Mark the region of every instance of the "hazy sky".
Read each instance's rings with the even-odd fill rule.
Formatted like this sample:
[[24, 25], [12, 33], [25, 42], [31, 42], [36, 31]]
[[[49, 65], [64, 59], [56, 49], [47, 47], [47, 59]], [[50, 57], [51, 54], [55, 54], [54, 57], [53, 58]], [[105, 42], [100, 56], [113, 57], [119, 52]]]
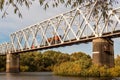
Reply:
[[[8, 10], [9, 15], [5, 18], [1, 19], [3, 18], [0, 18], [0, 45], [1, 43], [10, 41], [9, 36], [10, 34], [26, 27], [30, 25], [34, 24], [38, 22], [42, 22], [41, 21], [52, 17], [62, 13], [70, 10], [70, 8], [66, 8], [62, 5], [61, 5], [57, 8], [50, 8], [45, 11], [44, 9], [43, 11], [43, 8], [39, 6], [39, 3], [35, 2], [29, 10], [25, 8], [21, 8], [21, 13], [22, 11], [23, 18], [21, 19], [16, 15], [14, 14], [12, 10], [13, 10], [11, 6]], [[80, 51], [88, 53], [91, 55], [92, 53], [92, 43], [86, 43], [88, 44], [82, 43], [84, 44], [80, 44], [66, 47], [55, 48], [54, 50], [55, 50], [67, 53], [77, 52]], [[115, 40], [115, 54], [116, 54], [120, 53], [120, 40], [119, 38]], [[2, 13], [0, 13], [0, 17], [2, 16]]]

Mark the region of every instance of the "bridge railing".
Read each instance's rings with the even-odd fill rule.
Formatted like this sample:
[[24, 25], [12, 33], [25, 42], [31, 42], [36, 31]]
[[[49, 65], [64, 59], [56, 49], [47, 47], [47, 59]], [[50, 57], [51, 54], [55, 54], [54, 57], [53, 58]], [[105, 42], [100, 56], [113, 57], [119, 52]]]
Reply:
[[[92, 37], [103, 37], [105, 34], [109, 33], [110, 34], [114, 34], [114, 32], [120, 32], [120, 8], [112, 9], [106, 12], [106, 17], [104, 17], [102, 12], [99, 10], [95, 13], [97, 1], [90, 5], [89, 3], [83, 6], [81, 6], [70, 11], [56, 16], [52, 18], [46, 20], [36, 24], [29, 26], [28, 27], [13, 33], [10, 35], [11, 41], [9, 44], [9, 47], [7, 51], [14, 52], [12, 53], [16, 52], [29, 50], [37, 48], [41, 48], [51, 46], [62, 44], [70, 42], [78, 41], [91, 38]], [[7, 52], [5, 51], [3, 50], [3, 52]], [[89, 8], [88, 6], [89, 4]], [[3, 47], [2, 49], [4, 49]]]

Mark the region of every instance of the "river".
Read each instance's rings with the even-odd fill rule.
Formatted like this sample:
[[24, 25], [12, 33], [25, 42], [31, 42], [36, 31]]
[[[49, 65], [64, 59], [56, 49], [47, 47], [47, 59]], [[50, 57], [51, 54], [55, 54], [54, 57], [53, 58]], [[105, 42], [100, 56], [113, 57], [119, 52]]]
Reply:
[[99, 78], [91, 77], [85, 77], [87, 78], [83, 77], [72, 77], [58, 76], [54, 75], [50, 72], [22, 72], [20, 73], [0, 73], [0, 80], [120, 80], [120, 78], [107, 78], [109, 77], [103, 78], [101, 78], [97, 77]]

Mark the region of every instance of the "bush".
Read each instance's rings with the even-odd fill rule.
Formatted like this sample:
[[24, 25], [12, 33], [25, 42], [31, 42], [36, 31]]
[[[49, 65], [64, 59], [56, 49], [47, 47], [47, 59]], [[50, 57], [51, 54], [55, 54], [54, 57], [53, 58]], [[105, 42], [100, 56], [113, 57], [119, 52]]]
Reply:
[[115, 77], [120, 77], [120, 66], [115, 66], [114, 68], [110, 68], [109, 70], [110, 74], [110, 76]]
[[20, 66], [20, 70], [23, 72], [27, 72], [29, 69], [29, 67], [27, 66]]
[[93, 77], [99, 77], [100, 76], [99, 67], [98, 65], [92, 65], [88, 70], [88, 76]]
[[70, 76], [76, 76], [80, 75], [81, 69], [80, 65], [76, 63], [72, 62], [65, 62], [63, 63], [58, 66], [55, 66], [54, 68], [54, 72], [53, 70], [54, 74], [60, 75], [64, 75], [65, 77], [65, 75]]

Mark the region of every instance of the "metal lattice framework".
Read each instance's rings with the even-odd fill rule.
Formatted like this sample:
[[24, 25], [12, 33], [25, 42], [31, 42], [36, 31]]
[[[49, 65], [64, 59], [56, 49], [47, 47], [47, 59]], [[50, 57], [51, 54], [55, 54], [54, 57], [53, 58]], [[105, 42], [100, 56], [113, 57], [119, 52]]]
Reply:
[[[119, 32], [120, 34], [120, 8], [110, 10], [107, 12], [108, 18], [103, 17], [102, 13], [100, 10], [99, 13], [100, 14], [94, 15], [93, 16], [96, 3], [95, 1], [94, 3], [90, 5], [89, 4], [82, 6], [65, 13], [58, 15], [54, 17], [41, 22], [30, 26], [26, 28], [16, 32], [10, 35], [11, 41], [11, 42], [3, 44], [0, 45], [0, 54], [13, 53], [15, 53], [23, 51], [28, 51], [32, 50], [45, 48], [53, 46], [57, 46], [62, 45], [66, 43], [72, 43], [80, 41], [85, 40], [92, 38], [100, 37], [104, 37], [104, 36], [108, 37], [108, 35], [112, 36], [115, 34], [116, 36]], [[90, 6], [88, 8], [88, 5]]]

